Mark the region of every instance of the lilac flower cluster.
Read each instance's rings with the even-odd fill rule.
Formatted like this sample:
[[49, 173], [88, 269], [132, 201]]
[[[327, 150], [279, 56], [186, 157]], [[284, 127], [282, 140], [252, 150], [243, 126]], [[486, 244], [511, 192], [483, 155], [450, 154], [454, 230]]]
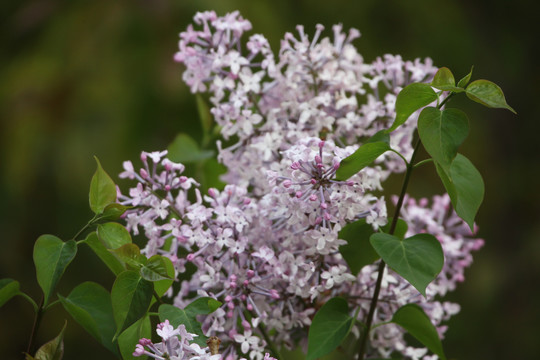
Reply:
[[[196, 28], [191, 25], [180, 36], [179, 50], [174, 58], [185, 65], [184, 80], [193, 92], [210, 92], [213, 117], [229, 147], [218, 141], [219, 159], [229, 170], [223, 178], [228, 184], [223, 190], [213, 189], [202, 195], [196, 180], [182, 175], [185, 166], [167, 160], [165, 152], [141, 153], [142, 167], [138, 172], [128, 160], [120, 177], [136, 180], [138, 184], [125, 195], [119, 192], [120, 202], [135, 207], [126, 214], [127, 228], [135, 234], [143, 231], [147, 242], [143, 251], [148, 257], [157, 253], [170, 257], [178, 275], [186, 272], [186, 264], [193, 264], [196, 270], [189, 280], [183, 280], [177, 293], [170, 293], [175, 305], [183, 308], [198, 296], [211, 296], [224, 304], [202, 322], [204, 334], [218, 336], [222, 343], [222, 358], [230, 360], [244, 357], [263, 360], [268, 339], [280, 346], [306, 346], [308, 328], [317, 309], [332, 296], [344, 296], [354, 308], [360, 308], [359, 320], [366, 315], [374, 288], [377, 265], [368, 265], [355, 277], [338, 251], [346, 242], [339, 238], [339, 230], [347, 224], [362, 218], [376, 230], [387, 223], [386, 199], [381, 195], [382, 184], [390, 174], [405, 170], [403, 160], [393, 152], [384, 153], [376, 162], [345, 181], [334, 179], [341, 161], [377, 132], [390, 126], [394, 118], [396, 96], [403, 87], [412, 82], [429, 81], [436, 71], [429, 60], [403, 61], [400, 56], [387, 55], [370, 63], [365, 62], [351, 42], [361, 34], [354, 28], [345, 34], [339, 24], [333, 27], [333, 38], [321, 38], [324, 28], [319, 24], [311, 41], [301, 26], [297, 27], [298, 35], [285, 34], [277, 59], [262, 34], [242, 39], [252, 25], [236, 12], [220, 17], [211, 11], [195, 15]], [[401, 305], [412, 302], [421, 305], [442, 334], [446, 328], [440, 323], [459, 311], [458, 304], [434, 301], [435, 297], [454, 289], [472, 259], [470, 253], [482, 246], [482, 241], [473, 238], [462, 221], [451, 211], [447, 197], [435, 197], [431, 207], [426, 200], [409, 200], [402, 212], [412, 234], [429, 231], [441, 241], [447, 259], [441, 275], [430, 285], [425, 299], [406, 281], [390, 270], [385, 276], [374, 323], [386, 322]], [[407, 347], [400, 327], [386, 323], [372, 331], [372, 352], [384, 357], [395, 351], [413, 359], [436, 359], [425, 355], [427, 350]], [[390, 146], [407, 158], [413, 153], [412, 140], [417, 114], [391, 134]], [[175, 347], [194, 355], [177, 358], [202, 358], [199, 348], [193, 348], [183, 330], [175, 329], [180, 338]], [[172, 340], [163, 337], [161, 348], [144, 341], [136, 349], [142, 354], [145, 347], [157, 354]]]

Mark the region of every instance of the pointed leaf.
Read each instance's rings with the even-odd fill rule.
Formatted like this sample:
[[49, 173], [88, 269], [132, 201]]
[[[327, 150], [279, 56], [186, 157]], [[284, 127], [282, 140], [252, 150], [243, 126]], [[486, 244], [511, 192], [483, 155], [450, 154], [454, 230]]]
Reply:
[[184, 309], [181, 309], [172, 305], [166, 304], [161, 305], [158, 310], [160, 319], [162, 322], [168, 320], [171, 325], [176, 328], [178, 325], [183, 324], [188, 332], [199, 335], [193, 341], [201, 346], [206, 346], [206, 342], [207, 338], [202, 331], [201, 324], [197, 321], [196, 316], [209, 314], [216, 310], [221, 304], [220, 302], [214, 299], [205, 297], [195, 300]]
[[1, 279], [0, 282], [0, 307], [1, 307], [8, 301], [19, 293], [20, 285], [19, 287], [19, 282], [12, 279], [6, 279]]
[[342, 298], [337, 297], [331, 299], [318, 310], [314, 317], [308, 333], [308, 347], [307, 360], [312, 360], [317, 359], [329, 353], [339, 346], [349, 333], [354, 323], [354, 318], [349, 315], [348, 305], [346, 300]]
[[450, 166], [457, 153], [459, 147], [467, 137], [469, 130], [468, 119], [465, 113], [457, 109], [446, 109], [442, 111], [431, 107], [423, 109], [418, 120], [418, 131], [423, 145], [432, 158], [445, 169], [449, 169]]
[[100, 285], [92, 282], [84, 282], [73, 289], [71, 293], [66, 297], [59, 295], [58, 296], [64, 308], [85, 330], [105, 347], [115, 354], [119, 355], [116, 345], [112, 340], [115, 333], [116, 327], [113, 314], [111, 299], [109, 292]]
[[113, 273], [117, 276], [125, 270], [126, 270], [122, 262], [103, 245], [103, 243], [99, 240], [96, 232], [91, 232], [84, 241], [94, 252], [107, 266]]
[[118, 223], [112, 222], [107, 223], [98, 225], [97, 230], [97, 234], [102, 243], [109, 249], [116, 249], [126, 244], [132, 243], [132, 240], [129, 231], [122, 225]]
[[171, 161], [175, 162], [184, 163], [192, 163], [201, 161], [210, 158], [214, 156], [214, 152], [210, 150], [201, 150], [198, 145], [196, 141], [192, 139], [189, 135], [183, 133], [179, 133], [176, 137], [172, 143], [168, 147], [168, 157]]
[[110, 252], [115, 255], [117, 259], [124, 263], [133, 269], [139, 269], [147, 262], [147, 258], [141, 253], [139, 248], [136, 244], [131, 243], [120, 246], [118, 249], [110, 250]]
[[444, 257], [442, 248], [440, 243], [432, 234], [418, 234], [408, 238], [401, 240], [395, 236], [383, 233], [376, 233], [371, 236], [370, 241], [375, 250], [390, 267], [414, 286], [419, 292], [425, 296], [425, 290], [428, 284], [435, 279], [440, 272], [444, 262]]
[[34, 357], [35, 360], [60, 360], [63, 358], [64, 350], [64, 346], [63, 339], [64, 333], [67, 323], [66, 321], [59, 335], [39, 348]]
[[456, 212], [469, 226], [472, 232], [474, 229], [474, 219], [479, 208], [483, 200], [484, 194], [484, 183], [481, 174], [465, 156], [458, 154], [452, 163], [448, 173], [438, 166], [437, 171], [446, 189], [449, 194]]
[[162, 280], [154, 282], [154, 287], [155, 291], [158, 296], [163, 296], [173, 283], [174, 282], [175, 274], [174, 266], [172, 262], [169, 258], [165, 257], [163, 257], [164, 263], [165, 263], [166, 273], [167, 279]]
[[469, 82], [472, 76], [473, 68], [473, 66], [471, 66], [471, 69], [469, 73], [465, 76], [458, 82], [457, 86], [461, 88], [465, 88]]
[[359, 219], [361, 220], [348, 224], [342, 228], [338, 235], [339, 238], [347, 241], [347, 245], [343, 245], [338, 249], [347, 263], [352, 274], [356, 276], [364, 266], [372, 263], [379, 258], [379, 256], [372, 247], [369, 241], [370, 236], [374, 233], [373, 227], [369, 224], [366, 223], [365, 219]]
[[99, 218], [99, 220], [117, 220], [124, 214], [126, 210], [130, 209], [131, 207], [115, 203], [111, 203], [105, 207], [103, 212]]
[[167, 267], [166, 260], [170, 260], [160, 255], [154, 255], [144, 264], [140, 270], [140, 273], [143, 279], [154, 282], [167, 279], [172, 280], [168, 275], [167, 271]]
[[440, 90], [447, 91], [462, 92], [465, 90], [455, 86], [455, 79], [452, 73], [449, 69], [445, 67], [441, 67], [437, 72], [434, 77], [431, 83], [431, 86], [436, 88]]
[[341, 180], [346, 180], [357, 173], [365, 167], [369, 165], [382, 154], [391, 149], [388, 143], [381, 141], [376, 142], [369, 142], [362, 145], [354, 153], [342, 160], [336, 174], [336, 179]]
[[141, 338], [145, 338], [150, 339], [152, 335], [151, 321], [149, 316], [145, 316], [137, 321], [118, 336], [118, 346], [123, 360], [140, 360], [142, 357], [134, 357], [133, 353], [137, 344]]
[[415, 304], [407, 304], [396, 311], [392, 318], [392, 322], [402, 327], [436, 355], [442, 360], [446, 359], [437, 330], [421, 307]]
[[111, 298], [115, 322], [117, 326], [116, 337], [123, 331], [142, 317], [147, 312], [153, 293], [153, 284], [140, 276], [138, 272], [134, 271], [125, 271], [119, 275], [113, 285], [111, 292]]
[[476, 80], [469, 84], [466, 89], [466, 94], [470, 99], [483, 105], [488, 107], [495, 108], [503, 108], [507, 109], [516, 114], [515, 110], [510, 107], [506, 102], [502, 89], [497, 85], [491, 81], [480, 79], [482, 80]]
[[404, 123], [413, 113], [421, 108], [430, 104], [438, 99], [438, 96], [429, 84], [419, 83], [414, 83], [407, 86], [398, 94], [395, 107], [396, 109], [396, 118], [391, 128], [386, 131], [391, 132]]
[[53, 235], [42, 235], [37, 240], [34, 247], [33, 257], [36, 269], [36, 275], [38, 282], [44, 293], [44, 307], [48, 305], [52, 292], [69, 264], [75, 256], [77, 251], [77, 245], [75, 241], [71, 240], [65, 242]]
[[116, 187], [113, 181], [107, 173], [103, 169], [97, 157], [94, 157], [97, 164], [97, 169], [92, 178], [90, 187], [89, 200], [91, 210], [96, 214], [102, 214], [106, 206], [116, 201]]

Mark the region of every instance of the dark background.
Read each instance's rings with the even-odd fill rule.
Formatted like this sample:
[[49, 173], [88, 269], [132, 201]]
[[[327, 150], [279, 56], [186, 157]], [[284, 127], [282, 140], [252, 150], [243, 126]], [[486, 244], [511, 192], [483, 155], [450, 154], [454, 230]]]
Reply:
[[[186, 131], [197, 138], [200, 134], [194, 98], [181, 80], [182, 67], [172, 61], [179, 35], [197, 10], [214, 9], [221, 15], [238, 8], [253, 25], [253, 31], [267, 36], [276, 53], [284, 31], [294, 32], [295, 24], [304, 24], [307, 32], [313, 35], [315, 23], [323, 23], [329, 36], [334, 22], [358, 28], [363, 35], [355, 44], [368, 62], [385, 53], [400, 54], [406, 59], [431, 56], [437, 66], [448, 66], [459, 79], [475, 66], [473, 79], [486, 78], [501, 86], [510, 105], [518, 112], [517, 116], [505, 110], [488, 109], [460, 98], [455, 103], [467, 112], [471, 121], [471, 135], [462, 150], [480, 170], [486, 183], [486, 197], [477, 219], [486, 246], [475, 255], [475, 263], [466, 273], [467, 281], [447, 298], [462, 304], [462, 312], [450, 321], [444, 347], [450, 359], [529, 359], [538, 357], [540, 286], [540, 257], [538, 115], [534, 109], [538, 102], [540, 73], [532, 51], [538, 48], [537, 16], [528, 1], [382, 0], [345, 1], [339, 0], [201, 1], [83, 1], [38, 0], [0, 2], [0, 278], [10, 277], [20, 281], [23, 290], [38, 300], [40, 293], [32, 261], [32, 245], [40, 234], [51, 233], [68, 240], [92, 217], [87, 204], [89, 182], [95, 167], [93, 155], [99, 156], [104, 167], [117, 181], [123, 159], [137, 160], [141, 150], [151, 151], [165, 148], [179, 131]], [[32, 306], [17, 296], [0, 309], [0, 358], [21, 360], [32, 324]], [[59, 307], [46, 314], [37, 341], [42, 344], [55, 336], [68, 318], [65, 359], [113, 358]], [[57, 290], [65, 296], [81, 279], [96, 281], [110, 289], [112, 276], [95, 266], [97, 258], [82, 247]], [[411, 194], [425, 197], [443, 190], [427, 166], [413, 176]]]

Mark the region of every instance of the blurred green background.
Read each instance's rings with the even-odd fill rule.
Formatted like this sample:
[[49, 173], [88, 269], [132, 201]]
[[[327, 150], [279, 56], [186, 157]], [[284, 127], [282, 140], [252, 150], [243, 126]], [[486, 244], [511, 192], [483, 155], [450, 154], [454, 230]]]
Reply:
[[[267, 36], [276, 52], [284, 32], [293, 31], [296, 24], [304, 24], [311, 35], [316, 23], [326, 24], [326, 35], [334, 22], [359, 29], [363, 36], [355, 43], [367, 62], [384, 53], [400, 54], [406, 59], [431, 56], [437, 66], [449, 66], [459, 79], [474, 65], [474, 78], [486, 78], [500, 85], [518, 117], [505, 110], [488, 109], [464, 100], [455, 101], [470, 115], [472, 131], [462, 151], [476, 164], [486, 180], [486, 198], [478, 217], [479, 235], [487, 241], [485, 247], [475, 255], [475, 264], [466, 273], [467, 281], [447, 298], [462, 304], [462, 312], [451, 320], [444, 344], [449, 359], [522, 359], [537, 358], [540, 314], [540, 256], [538, 114], [532, 111], [539, 94], [540, 72], [533, 51], [538, 49], [537, 15], [525, 0], [503, 1], [410, 0], [406, 1], [281, 0], [87, 1], [34, 0], [30, 1], [3, 1], [0, 5], [1, 26], [0, 67], [0, 278], [11, 277], [22, 282], [22, 289], [36, 299], [40, 296], [31, 259], [33, 242], [40, 234], [49, 233], [68, 239], [92, 217], [86, 201], [89, 184], [95, 165], [92, 155], [100, 157], [102, 165], [117, 181], [123, 159], [137, 160], [141, 150], [151, 151], [165, 148], [180, 130], [200, 138], [195, 99], [181, 80], [182, 67], [172, 61], [180, 31], [184, 30], [197, 10], [215, 9], [220, 14], [237, 9], [253, 23], [253, 31]], [[32, 308], [19, 296], [0, 308], [0, 358], [22, 359], [32, 324]], [[42, 344], [55, 336], [68, 318], [65, 359], [113, 358], [81, 329], [60, 307], [46, 314], [37, 341]], [[82, 247], [58, 290], [65, 295], [82, 279], [97, 281], [110, 289], [112, 276], [94, 266], [98, 258]], [[413, 177], [412, 195], [427, 196], [442, 190], [428, 166]]]

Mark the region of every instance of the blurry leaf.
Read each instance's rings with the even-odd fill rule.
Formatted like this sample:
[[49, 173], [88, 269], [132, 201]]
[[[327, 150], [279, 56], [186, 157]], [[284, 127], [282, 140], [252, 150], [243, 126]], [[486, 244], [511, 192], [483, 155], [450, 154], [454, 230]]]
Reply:
[[465, 113], [457, 109], [446, 109], [442, 111], [431, 107], [423, 109], [418, 120], [418, 132], [423, 145], [432, 158], [446, 170], [448, 170], [457, 153], [459, 147], [467, 137], [469, 130], [468, 119]]
[[219, 163], [216, 158], [211, 158], [203, 163], [204, 179], [205, 179], [204, 184], [205, 190], [211, 188], [215, 188], [221, 191], [225, 187], [226, 183], [220, 180], [220, 176], [226, 173], [227, 169], [223, 164]]
[[192, 341], [205, 348], [207, 337], [202, 333], [201, 325], [196, 318], [197, 315], [206, 315], [211, 313], [221, 306], [220, 302], [214, 299], [208, 297], [204, 297], [195, 300], [183, 309], [167, 304], [163, 304], [158, 308], [159, 316], [161, 321], [169, 320], [169, 323], [175, 328], [181, 324], [185, 326], [187, 331], [199, 335]]
[[166, 259], [170, 261], [170, 260], [163, 256], [159, 255], [154, 255], [146, 261], [144, 265], [140, 268], [140, 273], [143, 279], [153, 282], [167, 279], [172, 280], [168, 274], [168, 270], [166, 262]]
[[[408, 224], [402, 219], [398, 218], [396, 226], [393, 236], [394, 236], [402, 240], [405, 236], [408, 230]], [[388, 234], [389, 233], [392, 221], [393, 218], [388, 218], [388, 223], [385, 225], [381, 227], [381, 228], [383, 232]]]
[[415, 235], [411, 237], [401, 240], [395, 236], [383, 233], [376, 233], [371, 236], [370, 241], [376, 251], [388, 265], [390, 267], [414, 286], [419, 292], [425, 296], [425, 290], [428, 284], [435, 279], [440, 272], [444, 263], [444, 257], [442, 248], [440, 243], [433, 235], [424, 233]]
[[407, 304], [396, 311], [393, 316], [392, 322], [404, 328], [407, 332], [413, 336], [442, 360], [446, 360], [440, 339], [437, 330], [421, 307], [415, 304]]
[[69, 295], [65, 297], [58, 295], [61, 302], [64, 308], [85, 330], [105, 347], [118, 356], [117, 346], [112, 342], [116, 327], [113, 313], [111, 299], [109, 292], [100, 285], [92, 282], [84, 282], [73, 289]]
[[429, 84], [421, 83], [412, 83], [401, 90], [396, 99], [396, 103], [395, 107], [396, 111], [396, 118], [391, 128], [386, 131], [391, 132], [401, 125], [416, 111], [421, 108], [430, 104], [438, 99], [438, 96]]
[[347, 263], [352, 274], [356, 276], [364, 266], [372, 263], [379, 258], [379, 256], [372, 247], [369, 241], [370, 236], [374, 233], [373, 227], [369, 224], [366, 223], [365, 219], [360, 219], [343, 227], [339, 233], [338, 237], [347, 241], [347, 245], [343, 245], [338, 249]]
[[354, 318], [349, 315], [349, 311], [347, 301], [342, 298], [337, 297], [329, 300], [318, 310], [314, 317], [308, 332], [308, 347], [307, 360], [315, 360], [329, 353], [339, 346], [349, 333], [354, 323]]
[[0, 307], [1, 307], [8, 301], [19, 293], [20, 285], [19, 287], [19, 282], [12, 279], [11, 279], [5, 278], [7, 279], [1, 279], [0, 282]]
[[134, 357], [133, 353], [137, 344], [141, 338], [145, 338], [150, 339], [152, 335], [151, 321], [149, 316], [145, 316], [140, 319], [130, 326], [123, 332], [118, 336], [118, 346], [123, 360], [140, 360], [142, 357]]
[[195, 96], [196, 97], [197, 107], [198, 113], [202, 128], [204, 133], [208, 135], [211, 130], [212, 126], [212, 115], [207, 104], [203, 98], [198, 92]]
[[130, 234], [126, 228], [122, 225], [118, 223], [112, 222], [107, 223], [98, 225], [97, 228], [97, 234], [102, 243], [109, 249], [117, 249], [123, 245], [132, 243], [132, 240]]
[[214, 152], [210, 150], [200, 150], [199, 145], [188, 135], [183, 133], [179, 133], [176, 137], [172, 143], [168, 147], [168, 157], [171, 161], [184, 164], [187, 163], [199, 162], [200, 161], [205, 160], [214, 156]]
[[471, 78], [473, 70], [473, 66], [472, 65], [470, 72], [464, 77], [459, 81], [457, 86], [461, 88], [465, 88], [469, 82]]
[[96, 232], [91, 232], [84, 241], [94, 252], [107, 266], [116, 276], [125, 270], [123, 263], [105, 247], [101, 241], [99, 240]]
[[92, 178], [90, 187], [89, 200], [91, 210], [96, 214], [101, 214], [107, 205], [115, 202], [117, 194], [116, 191], [116, 187], [113, 181], [103, 169], [97, 157], [94, 157], [97, 164], [97, 169]]
[[466, 89], [466, 94], [470, 99], [483, 105], [488, 107], [495, 108], [504, 108], [509, 110], [515, 114], [517, 114], [506, 102], [502, 89], [497, 85], [489, 80], [476, 80], [469, 84]]
[[36, 269], [36, 275], [38, 282], [44, 293], [44, 299], [43, 308], [48, 305], [52, 292], [69, 264], [75, 256], [77, 251], [77, 244], [73, 239], [65, 242], [53, 235], [42, 235], [37, 240], [34, 247], [33, 257]]
[[458, 154], [452, 163], [448, 173], [443, 170], [440, 166], [437, 166], [437, 171], [450, 197], [456, 213], [467, 223], [472, 231], [474, 231], [474, 219], [479, 208], [483, 200], [484, 194], [484, 183], [481, 175], [471, 162], [465, 156]]
[[134, 271], [125, 271], [119, 275], [113, 285], [111, 292], [111, 298], [114, 317], [117, 328], [115, 338], [127, 328], [145, 315], [150, 304], [153, 292], [153, 284], [140, 276], [138, 272]]
[[354, 153], [342, 160], [336, 173], [336, 180], [346, 180], [357, 173], [365, 167], [369, 165], [385, 152], [391, 149], [388, 143], [381, 141], [375, 142], [368, 142], [359, 147]]
[[63, 338], [65, 329], [67, 324], [66, 321], [59, 335], [39, 348], [34, 357], [35, 360], [60, 360], [63, 358], [64, 350]]
[[441, 67], [437, 72], [434, 77], [431, 83], [431, 86], [436, 88], [440, 90], [447, 91], [462, 92], [465, 90], [455, 86], [455, 79], [452, 73], [449, 69], [445, 67]]

